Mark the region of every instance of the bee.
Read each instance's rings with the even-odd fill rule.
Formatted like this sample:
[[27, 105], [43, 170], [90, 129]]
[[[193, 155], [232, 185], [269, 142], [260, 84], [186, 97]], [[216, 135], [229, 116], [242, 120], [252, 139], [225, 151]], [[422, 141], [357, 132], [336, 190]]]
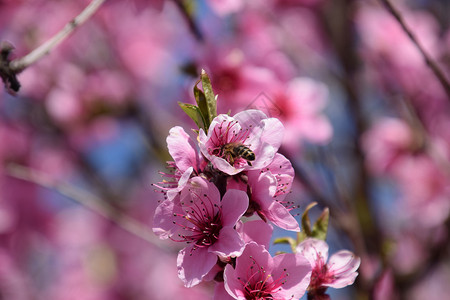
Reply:
[[240, 157], [246, 160], [248, 164], [248, 165], [252, 166], [251, 161], [255, 161], [255, 155], [253, 151], [249, 148], [243, 144], [239, 143], [228, 143], [222, 147], [222, 152], [225, 158], [229, 161], [231, 165], [234, 165], [235, 158], [236, 159]]

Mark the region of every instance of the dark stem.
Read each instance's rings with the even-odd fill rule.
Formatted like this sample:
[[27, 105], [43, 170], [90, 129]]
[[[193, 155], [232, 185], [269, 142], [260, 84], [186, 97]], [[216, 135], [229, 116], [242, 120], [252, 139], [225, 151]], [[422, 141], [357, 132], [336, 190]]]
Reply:
[[448, 96], [450, 101], [450, 84], [448, 80], [445, 76], [444, 73], [437, 64], [426, 51], [418, 40], [415, 35], [407, 25], [404, 19], [399, 10], [396, 9], [392, 3], [388, 0], [379, 0], [384, 4], [386, 8], [398, 22], [401, 26], [404, 31], [417, 48], [423, 57], [426, 63], [440, 82]]

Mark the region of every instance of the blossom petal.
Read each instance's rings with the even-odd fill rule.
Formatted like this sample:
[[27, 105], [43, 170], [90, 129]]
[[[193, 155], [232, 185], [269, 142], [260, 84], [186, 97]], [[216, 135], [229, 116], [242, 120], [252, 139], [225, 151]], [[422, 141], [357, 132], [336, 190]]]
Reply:
[[181, 195], [181, 202], [187, 203], [191, 201], [196, 199], [200, 199], [204, 197], [208, 198], [210, 202], [214, 205], [220, 205], [220, 193], [217, 188], [214, 184], [201, 177], [197, 176], [190, 179], [186, 188], [182, 190]]
[[217, 261], [217, 257], [215, 254], [208, 252], [208, 248], [197, 248], [193, 250], [192, 246], [180, 250], [177, 258], [178, 276], [184, 283], [185, 287], [191, 287], [196, 285], [201, 282], [204, 276], [213, 268]]
[[178, 181], [178, 185], [176, 188], [170, 189], [167, 192], [167, 197], [169, 200], [173, 200], [178, 193], [183, 190], [187, 183], [193, 171], [193, 167], [189, 167], [181, 176], [179, 180]]
[[275, 154], [274, 158], [270, 165], [266, 166], [272, 174], [278, 174], [287, 175], [293, 177], [295, 176], [295, 173], [291, 163], [290, 162], [286, 157], [281, 154], [277, 153], [278, 154]]
[[[249, 183], [251, 186], [254, 200], [259, 203], [259, 199], [268, 198], [273, 201], [273, 195], [274, 197], [276, 192], [277, 186], [277, 181], [275, 177], [271, 173], [265, 172], [261, 174], [259, 171], [249, 171], [248, 174]], [[263, 205], [262, 202], [258, 204]], [[265, 206], [270, 205], [269, 203]], [[271, 201], [268, 202], [271, 203]]]
[[335, 277], [335, 281], [329, 284], [323, 284], [334, 288], [341, 288], [353, 284], [358, 274], [356, 271], [360, 264], [360, 258], [356, 256], [351, 252], [346, 250], [342, 250], [332, 255], [328, 263], [328, 272], [332, 273]]
[[291, 215], [288, 209], [281, 204], [275, 201], [274, 200], [268, 209], [264, 211], [264, 214], [267, 218], [269, 220], [277, 226], [281, 228], [286, 230], [299, 232], [300, 228], [298, 223], [296, 219]]
[[166, 140], [167, 141], [168, 149], [170, 154], [174, 160], [176, 165], [181, 172], [186, 171], [190, 166], [197, 170], [198, 169], [197, 154], [192, 140], [182, 127], [176, 126], [170, 130], [169, 135]]
[[272, 235], [273, 231], [273, 227], [269, 224], [261, 220], [251, 220], [253, 221], [248, 221], [244, 223], [240, 222], [237, 223], [236, 229], [241, 235], [245, 243], [248, 243], [252, 241], [257, 242], [255, 243], [265, 246], [267, 250], [269, 248]]
[[236, 299], [229, 294], [228, 293], [225, 288], [224, 282], [216, 282], [214, 290], [214, 296], [213, 300], [231, 300]]
[[224, 273], [224, 282], [225, 288], [227, 292], [232, 298], [237, 299], [245, 299], [245, 296], [241, 282], [236, 278], [239, 276], [236, 271], [232, 266], [228, 264], [225, 268]]
[[218, 240], [211, 246], [209, 247], [209, 251], [214, 253], [220, 256], [228, 257], [229, 256], [236, 257], [242, 254], [245, 244], [241, 237], [233, 227], [225, 227], [221, 229]]
[[177, 230], [180, 227], [173, 223], [173, 216], [174, 212], [179, 211], [181, 212], [181, 209], [172, 202], [174, 201], [166, 200], [159, 205], [156, 209], [154, 218], [153, 223], [153, 232], [157, 235], [162, 239], [166, 239], [173, 235]]
[[318, 256], [322, 258], [324, 262], [326, 262], [328, 258], [328, 249], [329, 249], [328, 245], [325, 241], [317, 239], [311, 238], [307, 238], [297, 246], [297, 253], [301, 253], [302, 254], [306, 257], [313, 267], [316, 265], [316, 261], [318, 260]]
[[269, 275], [273, 267], [273, 260], [269, 253], [264, 246], [256, 244], [255, 242], [247, 243], [241, 256], [236, 261], [236, 266], [234, 270], [230, 265], [225, 266], [224, 276], [225, 288], [230, 295], [236, 299], [245, 299], [245, 295], [243, 289], [242, 281], [246, 281], [251, 274], [249, 274], [249, 270], [259, 271], [255, 267], [255, 263], [256, 261], [259, 268], [264, 268]]
[[228, 190], [225, 194], [222, 200], [222, 224], [225, 228], [225, 226], [234, 226], [239, 219], [245, 212], [248, 208], [249, 202], [246, 192], [238, 190]]
[[274, 118], [269, 118], [262, 121], [264, 124], [264, 130], [262, 134], [261, 139], [263, 142], [268, 144], [272, 146], [275, 150], [275, 152], [278, 151], [278, 150], [281, 145], [282, 139], [283, 141], [284, 127], [283, 125], [278, 119]]
[[[274, 268], [272, 271], [272, 275], [274, 279], [280, 278], [284, 277], [285, 280], [282, 286], [282, 289], [277, 292], [273, 295], [275, 299], [297, 299], [303, 296], [307, 289], [310, 282], [312, 268], [308, 260], [302, 254], [295, 254], [288, 253], [277, 255], [273, 258]], [[288, 274], [287, 277], [283, 275]]]

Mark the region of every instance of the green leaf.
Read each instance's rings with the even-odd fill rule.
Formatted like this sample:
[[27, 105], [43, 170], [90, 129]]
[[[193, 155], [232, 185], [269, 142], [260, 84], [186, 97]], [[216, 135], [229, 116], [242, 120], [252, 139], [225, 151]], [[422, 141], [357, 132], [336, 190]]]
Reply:
[[297, 232], [297, 245], [301, 243], [303, 241], [308, 237], [305, 232], [306, 231], [300, 231], [302, 232]]
[[308, 213], [310, 209], [317, 205], [317, 202], [311, 202], [306, 208], [302, 216], [301, 222], [303, 230], [308, 238], [309, 237], [310, 237], [312, 233], [311, 224]]
[[206, 121], [205, 126], [208, 130], [210, 124], [209, 120], [208, 113], [207, 103], [205, 95], [202, 90], [201, 90], [197, 87], [201, 80], [198, 80], [195, 85], [194, 88], [194, 96], [196, 101], [204, 120]]
[[314, 224], [311, 229], [311, 222], [308, 213], [318, 203], [314, 202], [307, 206], [302, 216], [301, 224], [302, 222], [303, 231], [297, 234], [297, 243], [301, 242], [307, 238], [315, 238], [319, 239], [324, 240], [326, 239], [329, 221], [329, 210], [326, 206], [321, 214]]
[[326, 239], [329, 221], [329, 211], [328, 207], [326, 207], [313, 226], [312, 231], [312, 237], [319, 239], [324, 240]]
[[178, 102], [178, 103], [181, 108], [196, 124], [199, 128], [201, 128], [206, 129], [204, 128], [205, 124], [205, 121], [200, 110], [197, 106], [191, 104]]
[[293, 253], [295, 253], [297, 244], [295, 240], [293, 238], [289, 237], [282, 237], [274, 240], [273, 244], [289, 244], [291, 247]]
[[206, 98], [208, 117], [209, 124], [211, 123], [213, 119], [217, 116], [217, 100], [212, 88], [211, 82], [209, 77], [205, 70], [202, 70], [201, 74], [201, 78], [202, 86], [205, 98]]

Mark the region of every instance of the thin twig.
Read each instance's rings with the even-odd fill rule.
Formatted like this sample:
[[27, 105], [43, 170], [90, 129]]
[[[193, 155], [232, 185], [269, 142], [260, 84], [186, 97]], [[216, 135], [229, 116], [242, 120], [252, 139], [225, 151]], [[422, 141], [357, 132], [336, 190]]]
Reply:
[[6, 172], [9, 176], [31, 182], [49, 189], [54, 190], [102, 216], [111, 221], [128, 232], [162, 249], [165, 248], [163, 244], [149, 229], [145, 224], [141, 223], [133, 218], [124, 214], [92, 194], [84, 190], [78, 188], [74, 186], [57, 180], [44, 173], [16, 164], [10, 164], [6, 166]]
[[194, 36], [199, 42], [203, 42], [204, 38], [202, 31], [201, 31], [199, 26], [195, 21], [192, 15], [192, 13], [190, 13], [188, 5], [186, 1], [180, 0], [173, 0], [173, 1], [179, 10], [183, 17], [185, 19], [190, 30]]
[[64, 28], [43, 44], [28, 54], [21, 58], [16, 59], [10, 62], [10, 69], [16, 73], [16, 74], [22, 71], [50, 52], [54, 48], [67, 38], [75, 29], [89, 19], [98, 9], [106, 0], [92, 0], [92, 2], [77, 16], [68, 23], [66, 24]]
[[387, 9], [399, 23], [404, 31], [415, 45], [419, 51], [422, 55], [426, 63], [430, 68], [437, 78], [443, 87], [447, 94], [450, 101], [450, 84], [448, 80], [445, 76], [444, 73], [437, 64], [426, 51], [418, 40], [415, 35], [407, 25], [402, 15], [394, 6], [389, 0], [379, 0], [384, 4]]

